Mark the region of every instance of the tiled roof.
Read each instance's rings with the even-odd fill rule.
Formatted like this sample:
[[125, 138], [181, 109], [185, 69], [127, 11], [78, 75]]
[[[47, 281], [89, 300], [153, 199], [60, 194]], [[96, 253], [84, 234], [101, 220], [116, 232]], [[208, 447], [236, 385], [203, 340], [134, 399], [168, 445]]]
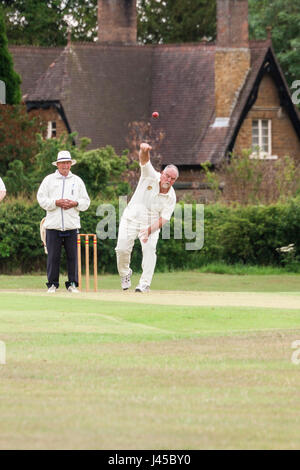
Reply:
[[154, 124], [163, 128], [165, 136], [161, 150], [164, 164], [173, 163], [180, 165], [191, 165], [195, 164], [200, 145], [206, 134], [214, 112], [214, 61], [215, 45], [192, 44], [175, 47], [166, 45], [155, 49], [153, 60], [152, 97], [152, 108], [160, 111], [160, 121]]
[[35, 86], [38, 79], [47, 69], [50, 65], [58, 56], [62, 52], [63, 48], [47, 48], [31, 46], [10, 46], [9, 49], [13, 56], [16, 71], [21, 75], [22, 81], [21, 89], [23, 95], [28, 94]]
[[152, 48], [109, 46], [90, 44], [76, 44], [66, 48], [38, 81], [34, 91], [29, 94], [27, 101], [43, 101], [60, 100], [69, 124], [72, 131], [77, 131], [80, 137], [88, 137], [92, 139], [92, 148], [100, 147], [110, 144], [119, 152], [126, 148], [125, 138], [128, 133], [128, 123], [137, 120], [147, 120], [149, 116], [151, 93], [151, 60]]
[[128, 131], [128, 124], [133, 121], [150, 120], [151, 111], [156, 110], [161, 114], [159, 120], [152, 122], [153, 126], [162, 130], [166, 134], [161, 149], [163, 164], [174, 163], [178, 165], [198, 165], [206, 161], [216, 164], [223, 158], [263, 62], [270, 47], [270, 41], [250, 42], [251, 58], [251, 69], [232, 114], [228, 127], [218, 128], [211, 127], [215, 119], [214, 62], [216, 46], [201, 43], [191, 44], [147, 46], [110, 46], [92, 43], [76, 43], [64, 49], [22, 48], [18, 47], [10, 48], [15, 60], [16, 70], [23, 76], [23, 90], [28, 94], [27, 101], [48, 101], [59, 100], [63, 106], [71, 130], [79, 132], [79, 137], [90, 137], [92, 141], [92, 148], [100, 147], [110, 144], [119, 152], [126, 148], [126, 138]]

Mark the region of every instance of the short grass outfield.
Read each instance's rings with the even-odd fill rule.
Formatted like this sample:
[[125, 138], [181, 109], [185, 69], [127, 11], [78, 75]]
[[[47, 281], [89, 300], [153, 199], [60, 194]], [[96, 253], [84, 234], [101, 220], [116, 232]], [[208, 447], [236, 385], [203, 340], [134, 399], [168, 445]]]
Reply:
[[[300, 274], [238, 275], [187, 272], [182, 273], [156, 273], [150, 294], [120, 293], [118, 276], [99, 276], [99, 292], [72, 294], [63, 289], [52, 295], [45, 292], [45, 276], [0, 276], [0, 340], [6, 344], [6, 363], [0, 366], [0, 449], [279, 449], [300, 449], [300, 408], [299, 404], [300, 368], [296, 351], [291, 344], [300, 338]], [[139, 279], [134, 275], [133, 284]]]

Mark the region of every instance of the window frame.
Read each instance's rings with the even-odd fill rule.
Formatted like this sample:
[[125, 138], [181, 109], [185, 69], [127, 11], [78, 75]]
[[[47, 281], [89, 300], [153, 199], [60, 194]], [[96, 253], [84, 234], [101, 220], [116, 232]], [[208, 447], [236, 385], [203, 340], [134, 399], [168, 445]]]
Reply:
[[58, 137], [57, 136], [57, 128], [56, 121], [48, 121], [47, 134], [47, 139], [54, 138]]
[[[251, 159], [274, 160], [278, 159], [278, 155], [272, 155], [272, 120], [264, 118], [256, 118], [252, 120], [252, 129], [251, 127], [252, 135], [251, 133], [252, 142], [251, 149], [252, 147], [252, 152], [250, 156]], [[263, 150], [263, 121], [267, 121], [268, 125], [268, 151]], [[258, 122], [258, 148], [254, 147], [253, 142], [253, 129], [255, 120]]]

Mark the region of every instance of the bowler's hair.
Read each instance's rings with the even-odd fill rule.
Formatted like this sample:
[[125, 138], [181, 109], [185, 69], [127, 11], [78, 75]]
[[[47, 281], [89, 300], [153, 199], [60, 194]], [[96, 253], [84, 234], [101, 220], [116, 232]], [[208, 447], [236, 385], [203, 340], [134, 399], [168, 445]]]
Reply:
[[170, 164], [166, 166], [163, 171], [164, 173], [167, 169], [171, 168], [169, 169], [175, 169], [177, 173], [177, 178], [175, 179], [178, 179], [179, 175], [179, 171], [177, 167], [175, 165], [171, 164]]

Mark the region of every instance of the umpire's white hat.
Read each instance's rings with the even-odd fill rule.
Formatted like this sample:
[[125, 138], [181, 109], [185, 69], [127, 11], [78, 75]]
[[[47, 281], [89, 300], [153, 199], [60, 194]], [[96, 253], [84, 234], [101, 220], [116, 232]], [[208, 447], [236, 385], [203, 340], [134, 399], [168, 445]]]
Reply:
[[72, 159], [71, 155], [69, 151], [63, 150], [65, 151], [59, 151], [57, 156], [57, 160], [54, 162], [51, 163], [56, 166], [57, 166], [57, 163], [62, 162], [66, 162], [71, 161], [72, 165], [74, 165], [76, 164], [76, 160]]

